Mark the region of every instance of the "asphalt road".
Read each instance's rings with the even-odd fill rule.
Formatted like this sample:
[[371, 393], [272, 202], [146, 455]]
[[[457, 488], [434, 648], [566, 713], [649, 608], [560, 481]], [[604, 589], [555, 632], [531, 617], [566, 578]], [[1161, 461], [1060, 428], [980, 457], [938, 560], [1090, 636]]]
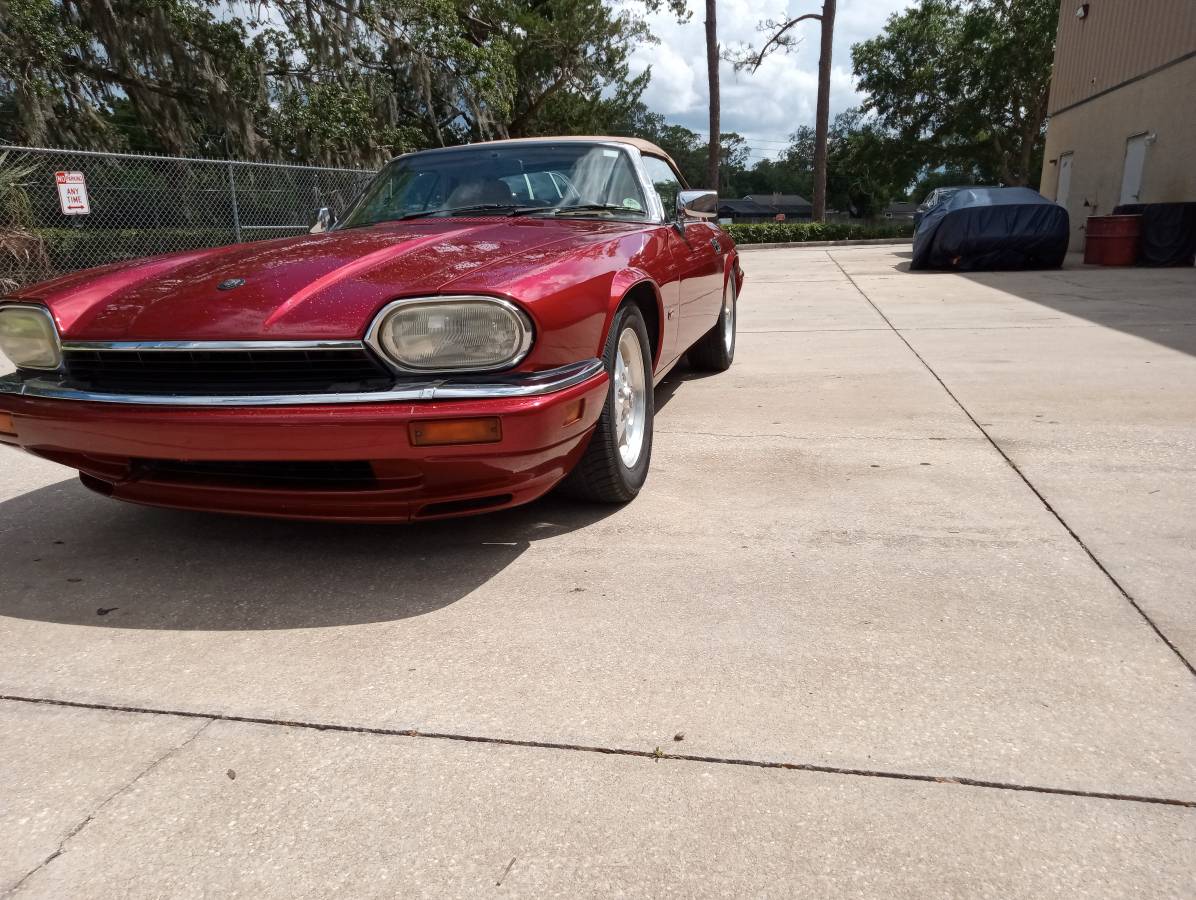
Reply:
[[646, 491], [625, 509], [595, 509], [555, 499], [473, 520], [395, 528], [265, 522], [136, 508], [91, 495], [59, 467], [0, 449], [0, 889], [24, 897], [517, 895], [995, 897], [1196, 895], [1196, 270], [1088, 270], [965, 276], [907, 272], [907, 247], [747, 251], [738, 354], [731, 372], [706, 378], [680, 370], [659, 389], [655, 458]]

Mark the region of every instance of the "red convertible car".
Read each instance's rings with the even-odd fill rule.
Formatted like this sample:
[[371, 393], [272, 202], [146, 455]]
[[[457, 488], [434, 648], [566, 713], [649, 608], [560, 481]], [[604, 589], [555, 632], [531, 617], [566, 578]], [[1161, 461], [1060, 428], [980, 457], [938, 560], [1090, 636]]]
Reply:
[[578, 497], [622, 503], [636, 496], [647, 476], [653, 437], [653, 388], [686, 352], [692, 366], [721, 371], [733, 362], [741, 271], [733, 241], [713, 223], [716, 195], [688, 189], [668, 155], [648, 142], [621, 138], [545, 138], [486, 143], [403, 155], [390, 162], [337, 223], [322, 209], [311, 235], [174, 254], [81, 272], [25, 288], [0, 302], [0, 348], [16, 370], [0, 378], [0, 441], [79, 470], [84, 485], [112, 498], [159, 506], [294, 518], [405, 521], [488, 511], [528, 502], [560, 483]]

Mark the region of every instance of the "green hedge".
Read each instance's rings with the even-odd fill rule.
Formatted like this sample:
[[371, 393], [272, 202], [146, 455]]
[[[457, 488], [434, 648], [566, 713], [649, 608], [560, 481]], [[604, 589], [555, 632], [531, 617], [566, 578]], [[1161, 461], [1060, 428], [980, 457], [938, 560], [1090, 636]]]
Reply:
[[[41, 280], [55, 274], [162, 253], [231, 244], [235, 238], [231, 229], [198, 227], [150, 229], [115, 229], [82, 227], [34, 229], [34, 233], [41, 238], [46, 259], [24, 265], [9, 254], [0, 253], [0, 281], [11, 281], [22, 284]], [[913, 232], [912, 222], [885, 227], [850, 223], [770, 222], [757, 224], [735, 224], [722, 226], [738, 244], [750, 244], [910, 237]], [[298, 229], [267, 232], [247, 231], [245, 237], [262, 238], [302, 234]]]
[[905, 223], [894, 225], [867, 225], [850, 223], [780, 222], [753, 224], [734, 224], [722, 226], [738, 244], [778, 243], [820, 241], [907, 238], [913, 235], [913, 223]]
[[[8, 277], [24, 283], [48, 277], [54, 273], [61, 273], [159, 254], [227, 245], [236, 241], [232, 228], [209, 228], [197, 227], [146, 229], [126, 229], [81, 227], [34, 229], [33, 234], [40, 238], [49, 266], [49, 271], [10, 271], [16, 262], [0, 255], [0, 277]], [[246, 240], [295, 235], [302, 231], [278, 229], [269, 231], [252, 230], [245, 233]]]
[[[4, 283], [29, 284], [72, 271], [159, 254], [227, 245], [234, 242], [235, 234], [231, 228], [186, 227], [153, 229], [128, 229], [81, 227], [33, 229], [32, 234], [41, 241], [41, 251], [28, 261], [0, 250], [0, 291], [7, 289]], [[244, 234], [245, 239], [262, 239], [303, 234], [302, 229], [247, 230]]]

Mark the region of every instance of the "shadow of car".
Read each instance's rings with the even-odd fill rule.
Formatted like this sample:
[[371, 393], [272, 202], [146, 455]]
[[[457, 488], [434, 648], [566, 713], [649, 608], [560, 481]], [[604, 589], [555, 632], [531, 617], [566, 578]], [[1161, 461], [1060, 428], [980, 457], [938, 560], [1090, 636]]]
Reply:
[[505, 569], [538, 541], [594, 524], [617, 510], [614, 506], [572, 504], [553, 495], [530, 505], [481, 517], [398, 526], [329, 523], [250, 518], [132, 506], [115, 507], [70, 479], [0, 502], [0, 556], [5, 562], [5, 588], [0, 591], [0, 616], [104, 628], [202, 631], [301, 629], [392, 621], [431, 613], [464, 597]]

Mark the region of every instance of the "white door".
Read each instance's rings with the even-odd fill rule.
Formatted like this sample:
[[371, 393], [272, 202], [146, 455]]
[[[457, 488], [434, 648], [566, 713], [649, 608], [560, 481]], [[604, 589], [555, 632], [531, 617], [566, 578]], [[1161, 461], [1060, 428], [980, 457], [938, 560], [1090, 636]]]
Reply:
[[1147, 134], [1141, 134], [1130, 137], [1127, 141], [1122, 185], [1119, 205], [1139, 203], [1142, 184], [1147, 145]]
[[1058, 177], [1056, 195], [1056, 202], [1066, 208], [1068, 204], [1070, 189], [1073, 155], [1072, 151], [1060, 155], [1058, 162]]

